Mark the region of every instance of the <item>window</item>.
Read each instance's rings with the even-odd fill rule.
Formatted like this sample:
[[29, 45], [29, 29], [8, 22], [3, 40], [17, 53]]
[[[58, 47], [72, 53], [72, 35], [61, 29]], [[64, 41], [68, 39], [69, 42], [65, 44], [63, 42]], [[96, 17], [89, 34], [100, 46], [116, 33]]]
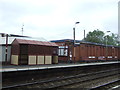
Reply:
[[67, 56], [68, 54], [68, 46], [59, 46], [59, 54], [57, 55], [62, 56]]

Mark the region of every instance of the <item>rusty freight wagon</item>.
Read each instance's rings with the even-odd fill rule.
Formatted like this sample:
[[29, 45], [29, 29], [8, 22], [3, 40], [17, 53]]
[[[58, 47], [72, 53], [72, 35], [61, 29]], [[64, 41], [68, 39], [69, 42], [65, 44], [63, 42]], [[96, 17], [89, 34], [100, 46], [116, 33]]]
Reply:
[[118, 48], [118, 60], [120, 60], [120, 45]]
[[96, 58], [96, 60], [106, 60], [105, 55], [106, 55], [105, 52], [106, 54], [105, 49], [106, 51], [105, 47], [106, 49], [105, 45], [101, 44], [96, 44], [95, 48], [96, 46], [95, 52], [96, 56], [95, 54]]
[[71, 59], [72, 61], [72, 52], [71, 52], [73, 44], [72, 46], [71, 43], [71, 39], [65, 39], [61, 40], [54, 40], [50, 42], [54, 42], [59, 46], [58, 53], [58, 58], [59, 62], [66, 62], [66, 63]]
[[58, 44], [59, 48], [59, 61], [65, 62], [70, 61], [76, 62], [83, 61], [88, 61], [89, 59], [89, 61], [93, 60], [97, 60], [96, 57], [96, 53], [95, 49], [96, 51], [95, 43], [85, 42], [79, 41], [81, 40], [77, 40], [74, 42], [76, 42], [74, 46], [73, 41], [72, 39], [64, 39], [62, 40], [55, 40], [51, 42], [56, 42], [54, 43]]
[[[95, 43], [85, 42], [80, 42], [79, 48], [80, 46], [79, 53], [80, 51], [79, 57], [77, 61], [79, 60], [83, 61], [82, 60], [86, 61], [84, 60], [89, 60], [87, 61], [92, 60], [96, 60], [96, 56], [95, 52], [96, 46], [95, 48]], [[77, 52], [76, 51], [76, 53], [77, 53]]]
[[15, 39], [12, 44], [11, 53], [11, 64], [16, 65], [34, 65], [43, 64], [47, 64], [58, 63], [58, 47], [55, 43], [49, 42], [38, 41], [30, 40], [19, 39]]
[[106, 60], [118, 60], [118, 54], [119, 56], [118, 51], [119, 47], [111, 45], [107, 45], [106, 47], [105, 45], [105, 50], [104, 50], [106, 58]]
[[119, 53], [118, 49], [120, 48], [116, 46], [111, 49], [113, 49], [112, 52], [113, 50], [112, 55], [114, 60], [118, 60], [118, 58], [120, 54], [117, 53]]
[[115, 52], [116, 54], [115, 47], [113, 46], [109, 45], [106, 47], [106, 51], [104, 52], [106, 52], [106, 56], [107, 56], [106, 60], [115, 60]]
[[[50, 42], [55, 42], [59, 47], [58, 52], [59, 50], [58, 55], [59, 62], [67, 62], [65, 63], [69, 62], [73, 62], [74, 58], [74, 52], [73, 54], [74, 49], [72, 48], [74, 48], [73, 41], [72, 39], [64, 39], [60, 40], [54, 40]], [[80, 42], [80, 40], [76, 40], [76, 44], [78, 42]], [[78, 53], [79, 52], [75, 53], [77, 57]], [[75, 52], [77, 50], [75, 47]], [[76, 47], [77, 47], [77, 46], [76, 45]], [[76, 57], [75, 58], [76, 60]]]
[[111, 45], [107, 45], [107, 46], [103, 44], [88, 42], [77, 40], [75, 40], [75, 46], [73, 40], [71, 39], [64, 39], [62, 40], [55, 40], [51, 42], [55, 42], [59, 47], [59, 61], [66, 62], [70, 61], [74, 62], [89, 61], [99, 61], [114, 60], [118, 60], [118, 47], [113, 46]]
[[100, 45], [99, 45], [96, 43], [86, 42], [78, 40], [74, 41], [76, 42], [74, 46], [73, 41], [72, 39], [65, 39], [63, 40], [55, 40], [51, 42], [56, 42], [54, 43], [58, 44], [59, 48], [59, 61], [65, 61], [63, 62], [71, 61], [75, 62], [86, 61], [94, 61], [99, 59], [97, 57], [101, 56], [100, 55]]

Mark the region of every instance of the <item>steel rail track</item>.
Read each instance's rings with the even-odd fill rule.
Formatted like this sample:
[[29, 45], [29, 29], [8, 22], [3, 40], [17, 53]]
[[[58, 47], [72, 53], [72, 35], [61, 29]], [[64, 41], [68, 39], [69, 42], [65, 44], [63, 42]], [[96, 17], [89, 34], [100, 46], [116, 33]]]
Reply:
[[[85, 83], [85, 82], [89, 82], [93, 80], [100, 79], [100, 78], [108, 77], [108, 76], [113, 76], [113, 75], [116, 75], [115, 73], [110, 75], [102, 75], [98, 77], [94, 77], [95, 75], [93, 75], [91, 76], [92, 78], [89, 78], [90, 76], [89, 77], [86, 77], [87, 79], [84, 80], [80, 80], [80, 81], [79, 80], [75, 82], [73, 82], [68, 84], [67, 83], [62, 85], [54, 86], [49, 88], [53, 88], [54, 90], [55, 88], [66, 88], [66, 86], [70, 86], [71, 85], [73, 86], [74, 84], [78, 84], [78, 83]], [[98, 73], [98, 74], [101, 74], [101, 73]], [[104, 73], [103, 71], [102, 73]], [[108, 72], [107, 73], [108, 73]], [[118, 73], [117, 73], [118, 74]], [[96, 74], [97, 75], [97, 74]], [[93, 77], [92, 76], [93, 76]], [[81, 78], [82, 79], [82, 78]], [[67, 87], [68, 88], [68, 87]]]
[[94, 87], [91, 89], [89, 90], [101, 89], [107, 86], [115, 83], [119, 81], [120, 81], [120, 79], [107, 83]]
[[[113, 70], [108, 70], [102, 71], [91, 73], [84, 74], [80, 75], [82, 74], [78, 75], [72, 76], [60, 78], [56, 78], [49, 80], [44, 81], [40, 81], [29, 83], [22, 84], [16, 85], [14, 85], [2, 87], [2, 89], [9, 89], [16, 88], [25, 87], [33, 85], [47, 83], [54, 82], [58, 82], [64, 80], [68, 80], [78, 78], [82, 78], [94, 75], [99, 75], [97, 74], [101, 75], [100, 74], [111, 72], [110, 73], [113, 71], [117, 71], [120, 70], [120, 69], [111, 69]], [[65, 83], [61, 85], [52, 85], [47, 87], [48, 88], [59, 88], [65, 86], [71, 85], [77, 83], [88, 81], [90, 80], [100, 78], [107, 76], [109, 76], [109, 74], [107, 75], [103, 75], [96, 78], [92, 78], [92, 79], [91, 78], [84, 80], [74, 82], [66, 83]], [[113, 75], [117, 73], [112, 73], [114, 74], [110, 74]], [[45, 88], [46, 88], [46, 87], [42, 87]]]

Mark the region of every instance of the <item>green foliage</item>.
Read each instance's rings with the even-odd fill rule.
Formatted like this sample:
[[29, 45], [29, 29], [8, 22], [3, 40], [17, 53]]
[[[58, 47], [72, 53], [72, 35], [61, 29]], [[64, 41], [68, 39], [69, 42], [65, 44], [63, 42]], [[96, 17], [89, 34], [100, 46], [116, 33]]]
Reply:
[[97, 29], [97, 30], [92, 31], [94, 32], [89, 32], [84, 40], [84, 41], [91, 42], [99, 43], [103, 44], [112, 45], [119, 46], [120, 44], [118, 44], [118, 35], [115, 35], [114, 33], [107, 35], [106, 36], [104, 32]]
[[117, 45], [117, 36], [114, 36], [116, 35], [112, 33], [112, 35], [108, 35], [104, 36], [104, 44], [108, 43], [106, 44], [110, 45]]
[[104, 32], [101, 31], [97, 29], [97, 30], [92, 31], [94, 32], [89, 32], [86, 37], [85, 40], [85, 41], [99, 43], [103, 43], [104, 37], [103, 39], [104, 35]]

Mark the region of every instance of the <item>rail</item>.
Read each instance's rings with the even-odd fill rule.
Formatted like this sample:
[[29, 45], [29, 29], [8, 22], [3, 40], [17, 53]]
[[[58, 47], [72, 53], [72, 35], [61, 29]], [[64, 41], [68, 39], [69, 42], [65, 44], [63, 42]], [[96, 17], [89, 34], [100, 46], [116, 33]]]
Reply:
[[[81, 74], [73, 76], [71, 76], [60, 78], [56, 78], [49, 80], [42, 81], [38, 81], [30, 83], [20, 84], [16, 85], [6, 86], [2, 87], [2, 89], [7, 89], [18, 88], [30, 86], [35, 85], [39, 85], [37, 84], [41, 85], [41, 88], [45, 88], [46, 88], [46, 87], [44, 87], [44, 85], [43, 84], [47, 83], [45, 84], [50, 83], [59, 82], [65, 80], [63, 81], [68, 80], [69, 82], [70, 83], [66, 83], [55, 85], [48, 85], [47, 84], [47, 88], [55, 88], [59, 88], [70, 85], [77, 83], [88, 81], [93, 80], [99, 78], [106, 77], [106, 76], [115, 75], [116, 73], [111, 72], [114, 71], [114, 72], [120, 70], [120, 69], [111, 69], [113, 70], [108, 70], [96, 72], [93, 73]], [[72, 79], [79, 79], [77, 78], [81, 78], [80, 82], [79, 80], [74, 82], [69, 81]], [[104, 73], [108, 73], [106, 75], [102, 74]], [[92, 76], [97, 76], [95, 78]], [[86, 79], [84, 78], [87, 77]], [[110, 73], [112, 74], [109, 74]], [[99, 77], [98, 76], [99, 74]], [[91, 78], [88, 78], [89, 77]]]
[[103, 88], [107, 86], [115, 83], [120, 81], [120, 79], [117, 80], [113, 81], [112, 81], [108, 83], [107, 83], [94, 87], [91, 89], [89, 90], [99, 89]]

